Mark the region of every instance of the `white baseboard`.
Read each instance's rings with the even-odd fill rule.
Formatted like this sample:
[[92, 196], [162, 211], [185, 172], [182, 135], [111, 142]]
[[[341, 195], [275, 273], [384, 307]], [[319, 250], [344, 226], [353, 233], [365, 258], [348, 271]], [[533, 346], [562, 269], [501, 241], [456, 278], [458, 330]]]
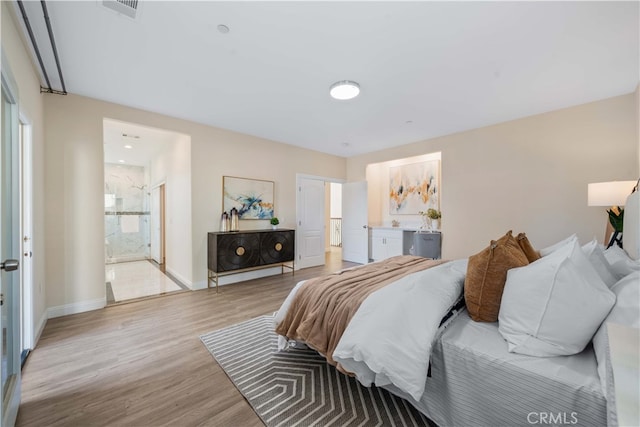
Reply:
[[33, 347], [34, 349], [36, 347], [39, 340], [46, 325], [48, 318], [47, 314], [48, 312], [49, 311], [45, 310], [39, 320], [37, 324], [34, 332]]
[[205, 280], [206, 281], [202, 281], [194, 282], [193, 285], [192, 290], [197, 290], [206, 289], [207, 287], [207, 281]]
[[57, 317], [89, 311], [100, 309], [106, 306], [106, 298], [99, 298], [97, 299], [67, 304], [60, 306], [50, 307], [47, 309], [48, 317], [49, 319]]
[[[278, 265], [273, 267], [231, 274], [219, 277], [219, 286], [222, 286], [239, 282], [276, 275], [280, 275], [282, 272], [282, 267]], [[194, 283], [193, 290], [207, 289], [208, 280], [207, 280]], [[284, 269], [285, 274], [292, 270]], [[211, 283], [211, 287], [215, 287], [215, 283]]]
[[254, 279], [261, 278], [269, 276], [278, 275], [282, 273], [282, 269], [279, 265], [275, 267], [267, 268], [256, 270], [233, 274], [223, 276], [219, 278], [219, 286], [221, 286]]
[[178, 280], [183, 284], [191, 289], [193, 289], [193, 282], [187, 279], [179, 273], [173, 269], [167, 266], [166, 267], [166, 272], [170, 274]]

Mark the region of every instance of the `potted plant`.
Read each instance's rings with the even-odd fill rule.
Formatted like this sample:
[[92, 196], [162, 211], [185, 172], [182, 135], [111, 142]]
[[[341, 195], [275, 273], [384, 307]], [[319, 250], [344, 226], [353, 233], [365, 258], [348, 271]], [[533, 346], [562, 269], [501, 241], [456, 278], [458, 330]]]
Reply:
[[279, 224], [279, 219], [277, 217], [273, 217], [272, 219], [271, 217], [270, 224], [272, 225], [272, 229], [275, 230], [277, 229], [277, 225]]
[[430, 207], [427, 211], [427, 216], [432, 219], [440, 219], [441, 217], [441, 212], [435, 209], [431, 208]]
[[619, 207], [615, 206], [608, 210], [607, 211], [609, 218], [610, 222], [614, 230], [615, 231], [621, 233], [623, 229], [624, 213], [624, 209]]
[[442, 216], [440, 211], [432, 208], [427, 209], [427, 216], [431, 219], [432, 227], [433, 230], [437, 230], [441, 227], [439, 227], [439, 223], [441, 216]]
[[422, 211], [419, 212], [422, 216], [425, 221], [426, 228], [433, 230], [439, 230], [439, 221], [441, 217], [441, 212], [433, 208], [429, 208], [426, 212]]

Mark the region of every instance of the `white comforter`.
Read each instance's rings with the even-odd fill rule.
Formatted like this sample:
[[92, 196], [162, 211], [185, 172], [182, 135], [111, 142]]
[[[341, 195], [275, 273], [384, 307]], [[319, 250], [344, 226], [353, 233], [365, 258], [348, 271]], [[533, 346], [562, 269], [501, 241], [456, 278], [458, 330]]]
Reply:
[[[424, 391], [433, 341], [437, 336], [440, 322], [462, 293], [466, 268], [466, 259], [443, 264], [405, 277], [373, 293], [365, 299], [347, 327], [333, 355], [333, 359], [340, 363], [347, 371], [354, 373], [359, 381], [366, 386], [374, 385], [379, 386], [394, 385], [418, 401]], [[283, 320], [296, 292], [304, 282], [300, 282], [290, 293], [274, 317], [275, 326]], [[279, 350], [287, 348], [287, 339], [279, 336]]]

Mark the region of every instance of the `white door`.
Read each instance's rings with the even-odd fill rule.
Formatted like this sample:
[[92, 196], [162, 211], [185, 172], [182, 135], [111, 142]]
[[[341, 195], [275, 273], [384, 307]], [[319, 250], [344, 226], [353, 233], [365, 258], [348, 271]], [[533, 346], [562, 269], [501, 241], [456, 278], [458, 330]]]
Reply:
[[20, 257], [20, 236], [18, 176], [19, 153], [18, 136], [18, 119], [16, 99], [5, 78], [5, 71], [2, 69], [1, 139], [0, 156], [0, 323], [1, 384], [0, 389], [0, 424], [5, 427], [14, 425], [20, 400], [21, 381], [20, 372], [20, 278], [18, 269]]
[[367, 181], [342, 184], [342, 254], [343, 260], [353, 262], [364, 264], [368, 263], [368, 204]]
[[163, 263], [162, 244], [161, 246], [162, 238], [161, 215], [161, 186], [156, 186], [151, 190], [150, 223], [151, 221], [150, 254], [152, 259], [159, 264]]
[[298, 182], [297, 213], [297, 219], [298, 223], [297, 232], [297, 241], [298, 251], [297, 268], [304, 268], [321, 265], [325, 265], [325, 183], [323, 180], [299, 177]]

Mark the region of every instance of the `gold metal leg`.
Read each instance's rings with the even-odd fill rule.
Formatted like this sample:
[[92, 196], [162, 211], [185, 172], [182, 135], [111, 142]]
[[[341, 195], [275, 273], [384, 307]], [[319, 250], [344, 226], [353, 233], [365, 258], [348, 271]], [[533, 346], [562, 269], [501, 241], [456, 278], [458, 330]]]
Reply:
[[208, 275], [207, 283], [207, 287], [210, 288], [210, 285], [211, 281], [214, 281], [216, 286], [216, 293], [220, 292], [219, 291], [218, 287], [219, 277], [217, 273], [212, 273], [211, 269], [210, 271], [209, 269], [208, 272], [207, 277]]
[[[230, 274], [234, 274], [261, 269], [268, 268], [273, 268], [277, 267], [277, 263], [272, 264], [251, 268], [241, 269], [228, 272], [224, 272], [221, 274], [211, 270], [208, 270], [207, 278], [207, 287], [211, 289], [211, 281], [215, 282], [216, 289], [216, 293], [220, 292], [219, 291], [219, 281], [220, 277], [225, 276]], [[281, 275], [285, 274], [284, 273], [284, 268], [289, 268], [294, 276], [295, 274], [295, 265], [294, 261], [291, 261], [291, 265], [288, 265], [287, 262], [280, 262], [281, 270]]]

